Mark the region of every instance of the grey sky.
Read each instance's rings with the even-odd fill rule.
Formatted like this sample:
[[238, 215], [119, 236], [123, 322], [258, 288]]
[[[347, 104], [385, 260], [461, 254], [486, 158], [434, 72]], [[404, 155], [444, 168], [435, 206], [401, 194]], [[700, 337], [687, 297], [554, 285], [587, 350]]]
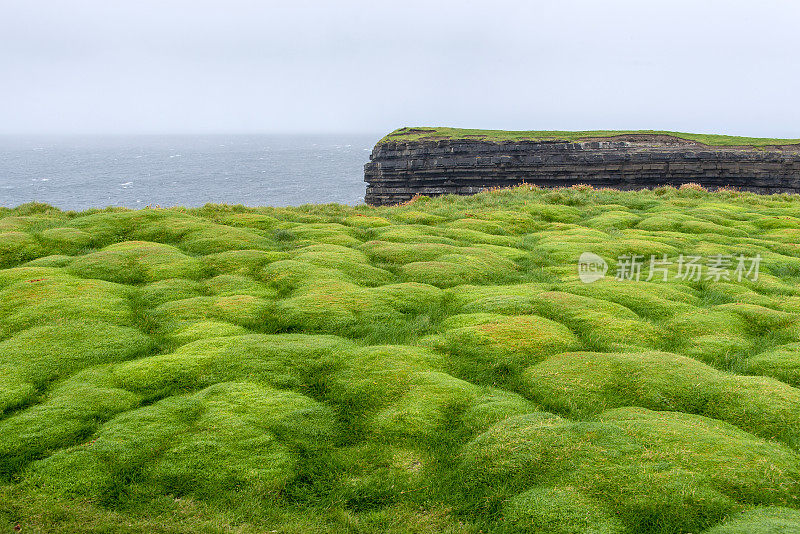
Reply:
[[153, 0], [0, 0], [0, 133], [385, 132], [406, 124], [515, 129], [663, 129], [762, 136], [800, 137], [800, 30], [800, 3], [795, 0], [667, 0], [425, 1], [365, 2], [357, 1]]

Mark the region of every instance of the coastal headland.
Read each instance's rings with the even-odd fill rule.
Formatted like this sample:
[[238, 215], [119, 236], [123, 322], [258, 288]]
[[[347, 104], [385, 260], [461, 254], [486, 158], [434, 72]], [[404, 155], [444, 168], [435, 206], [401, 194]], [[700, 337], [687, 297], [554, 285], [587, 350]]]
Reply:
[[444, 128], [401, 128], [387, 135], [376, 144], [365, 167], [366, 203], [373, 205], [398, 204], [419, 195], [472, 194], [488, 189], [510, 187], [524, 183], [548, 187], [561, 187], [582, 184], [626, 190], [633, 190], [696, 183], [708, 189], [731, 188], [759, 193], [800, 193], [800, 140], [737, 137], [660, 131], [534, 131], [522, 132]]

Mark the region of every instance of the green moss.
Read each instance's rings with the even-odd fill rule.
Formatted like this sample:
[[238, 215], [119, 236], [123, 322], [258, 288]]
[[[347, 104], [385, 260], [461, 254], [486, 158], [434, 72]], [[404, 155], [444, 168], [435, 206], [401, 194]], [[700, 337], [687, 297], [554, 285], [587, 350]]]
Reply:
[[9, 267], [29, 260], [41, 255], [42, 250], [34, 238], [29, 234], [23, 232], [13, 231], [8, 232], [0, 232], [0, 267]]
[[352, 236], [353, 230], [346, 226], [340, 224], [327, 223], [323, 224], [305, 224], [301, 226], [293, 226], [289, 231], [290, 235], [299, 240], [306, 240], [310, 242], [317, 243], [337, 245], [349, 247], [356, 246], [361, 242]]
[[231, 336], [239, 336], [248, 334], [249, 330], [243, 327], [220, 321], [207, 320], [191, 323], [168, 334], [168, 338], [182, 345], [195, 341], [203, 339]]
[[800, 440], [800, 391], [772, 379], [761, 377], [747, 377], [726, 374], [690, 358], [666, 353], [603, 354], [599, 353], [574, 353], [555, 356], [526, 370], [523, 376], [524, 389], [530, 398], [537, 400], [541, 405], [559, 412], [580, 416], [599, 413], [606, 409], [627, 406], [640, 406], [655, 410], [666, 410], [700, 414], [729, 423], [754, 434], [770, 439], [778, 439], [796, 447]]
[[30, 462], [45, 456], [52, 451], [87, 438], [96, 430], [99, 421], [104, 421], [116, 414], [135, 408], [141, 400], [139, 396], [116, 387], [103, 370], [96, 368], [78, 373], [54, 387], [44, 402], [0, 421], [0, 433], [7, 436], [14, 436], [14, 439], [3, 440], [0, 446], [0, 474], [7, 476], [17, 472]]
[[392, 224], [386, 219], [382, 217], [362, 215], [361, 213], [353, 216], [347, 217], [343, 222], [348, 226], [359, 228], [371, 228], [388, 226]]
[[481, 244], [485, 244], [499, 246], [512, 247], [517, 245], [519, 239], [511, 236], [494, 235], [471, 229], [463, 228], [450, 228], [442, 231], [442, 236], [451, 239], [460, 244], [468, 245]]
[[453, 228], [465, 229], [479, 232], [482, 234], [490, 234], [502, 236], [507, 234], [508, 230], [500, 223], [483, 219], [475, 218], [464, 218], [453, 221], [447, 224], [448, 227]]
[[622, 533], [627, 532], [620, 520], [612, 516], [605, 506], [588, 498], [572, 487], [560, 488], [537, 487], [515, 496], [508, 500], [504, 507], [504, 518], [510, 532], [545, 532], [555, 534], [602, 534]]
[[605, 279], [591, 284], [576, 283], [572, 282], [563, 285], [563, 290], [569, 292], [618, 303], [632, 310], [641, 316], [660, 319], [684, 312], [689, 313], [693, 308], [692, 303], [697, 302], [691, 290], [684, 287], [663, 283], [642, 281], [631, 283], [631, 281], [618, 281], [611, 279]]
[[6, 402], [0, 409], [9, 409], [24, 403], [29, 399], [31, 387], [41, 391], [52, 381], [93, 365], [130, 359], [147, 353], [152, 347], [151, 340], [136, 330], [103, 323], [72, 322], [31, 328], [0, 342], [0, 364], [7, 372], [3, 381], [17, 384], [12, 390], [16, 394], [4, 395]]
[[252, 228], [262, 230], [271, 230], [277, 227], [280, 223], [280, 219], [269, 215], [254, 213], [233, 213], [219, 217], [217, 220], [224, 225]]
[[361, 248], [368, 256], [372, 260], [390, 263], [402, 264], [416, 262], [432, 261], [444, 255], [456, 253], [459, 249], [453, 245], [433, 243], [398, 243], [383, 241], [371, 241], [364, 244]]
[[800, 343], [793, 343], [781, 346], [773, 350], [754, 355], [746, 360], [744, 364], [744, 369], [747, 373], [772, 377], [787, 383], [795, 387], [800, 387]]
[[338, 404], [349, 406], [351, 411], [360, 415], [374, 411], [395, 401], [410, 389], [413, 377], [416, 373], [440, 370], [443, 365], [442, 356], [432, 351], [422, 348], [397, 345], [383, 345], [360, 348], [347, 352], [333, 376], [329, 388], [329, 394]]
[[642, 218], [638, 215], [625, 211], [610, 210], [602, 213], [586, 221], [586, 225], [590, 227], [605, 231], [613, 229], [620, 229], [629, 228], [635, 226]]
[[[581, 219], [581, 212], [576, 208], [570, 206], [541, 204], [537, 205], [532, 205], [528, 206], [528, 210], [534, 218], [549, 222], [570, 223], [575, 223]], [[531, 229], [537, 229], [535, 227]]]
[[261, 279], [275, 287], [281, 293], [290, 293], [295, 290], [307, 286], [312, 280], [329, 280], [350, 281], [349, 277], [338, 269], [323, 267], [309, 263], [292, 260], [280, 260], [267, 265], [259, 275]]
[[576, 415], [596, 414], [610, 408], [626, 406], [641, 406], [656, 410], [668, 410], [696, 412], [703, 409], [709, 385], [720, 379], [719, 372], [693, 359], [665, 353], [635, 353], [629, 354], [607, 353], [567, 353], [554, 356], [526, 370], [524, 374], [525, 391], [545, 406], [558, 412]]
[[462, 413], [461, 418], [472, 433], [486, 432], [493, 425], [509, 418], [534, 412], [541, 411], [541, 407], [537, 404], [518, 394], [495, 388], [488, 388], [483, 394], [473, 400], [469, 407]]
[[217, 297], [195, 297], [172, 301], [163, 304], [152, 310], [151, 319], [160, 325], [161, 330], [182, 329], [194, 323], [210, 320], [218, 320], [249, 328], [271, 328], [274, 322], [270, 320], [274, 310], [274, 301], [247, 294], [231, 294]]
[[123, 286], [98, 280], [82, 280], [65, 274], [58, 269], [25, 267], [0, 271], [5, 277], [0, 279], [0, 337], [5, 337], [14, 332], [45, 323], [59, 324], [66, 321], [85, 322], [101, 321], [116, 324], [126, 325], [132, 323], [131, 311], [128, 305], [128, 293]]
[[494, 498], [508, 498], [538, 487], [569, 486], [608, 509], [629, 529], [636, 532], [652, 532], [654, 525], [669, 525], [671, 531], [693, 531], [712, 525], [736, 509], [735, 500], [757, 504], [782, 504], [795, 501], [797, 489], [792, 481], [800, 467], [796, 456], [788, 449], [756, 438], [729, 425], [698, 416], [627, 408], [606, 412], [599, 422], [572, 422], [541, 413], [509, 418], [465, 445], [461, 470], [463, 479], [472, 495], [486, 496], [488, 504]]
[[686, 354], [719, 367], [726, 367], [734, 363], [738, 355], [749, 348], [750, 342], [747, 337], [748, 323], [738, 314], [723, 308], [719, 310], [696, 310], [676, 315], [671, 320], [667, 322], [666, 327], [675, 340], [679, 348]]
[[380, 302], [387, 302], [394, 308], [403, 313], [410, 314], [435, 313], [441, 307], [444, 296], [443, 291], [434, 286], [412, 282], [383, 285], [372, 290], [372, 295]]
[[238, 275], [226, 274], [213, 277], [205, 282], [205, 289], [213, 295], [226, 296], [239, 295], [244, 294], [267, 299], [271, 299], [277, 297], [277, 291], [273, 288], [263, 283], [244, 276]]
[[[668, 188], [635, 192], [587, 188], [547, 189], [523, 186], [469, 197], [420, 198], [400, 207], [321, 205], [281, 208], [210, 205], [195, 209], [111, 209], [74, 213], [35, 204], [0, 211], [0, 344], [0, 525], [44, 532], [629, 532], [663, 534], [794, 529], [792, 511], [800, 507], [800, 386], [796, 353], [800, 337], [800, 254], [797, 247], [800, 197]], [[620, 254], [645, 255], [658, 255], [762, 255], [759, 280], [681, 280], [672, 266], [670, 281], [614, 281]], [[584, 285], [577, 275], [577, 258], [587, 250], [601, 255], [611, 266], [605, 279]]]
[[770, 330], [788, 326], [795, 323], [800, 319], [800, 315], [775, 310], [754, 304], [742, 303], [740, 302], [721, 305], [714, 307], [718, 310], [728, 310], [744, 318], [749, 324], [753, 328], [757, 330]]
[[800, 512], [794, 509], [779, 507], [759, 507], [736, 515], [725, 523], [705, 531], [705, 534], [789, 534], [800, 530]]
[[258, 335], [253, 334], [203, 339], [187, 344], [168, 354], [161, 354], [115, 366], [112, 371], [118, 384], [126, 389], [152, 396], [161, 396], [169, 392], [193, 390], [245, 376], [252, 381], [276, 387], [300, 387], [309, 372], [322, 366], [327, 362], [336, 362], [338, 352], [351, 347], [346, 340], [333, 336], [314, 336], [294, 334], [270, 335]]
[[402, 266], [400, 272], [410, 281], [429, 284], [439, 287], [448, 287], [465, 283], [504, 281], [514, 277], [518, 268], [513, 262], [487, 251], [479, 253], [469, 250], [467, 254], [444, 254], [434, 261], [413, 262]]
[[430, 243], [455, 244], [454, 240], [441, 236], [441, 229], [423, 225], [393, 225], [389, 227], [376, 229], [373, 234], [378, 240], [403, 243]]
[[101, 246], [128, 240], [138, 240], [165, 243], [175, 243], [185, 236], [193, 232], [201, 230], [208, 223], [199, 218], [172, 210], [150, 209], [135, 211], [126, 211], [108, 210], [100, 212], [82, 215], [71, 221], [70, 226], [81, 230], [91, 235], [94, 243]]
[[276, 312], [282, 324], [295, 328], [333, 332], [361, 321], [386, 321], [399, 316], [399, 312], [395, 311], [389, 302], [377, 300], [370, 290], [348, 282], [325, 280], [310, 285], [295, 296], [279, 302]]
[[76, 228], [64, 227], [59, 228], [51, 228], [43, 231], [40, 235], [43, 244], [50, 249], [67, 254], [74, 254], [88, 247], [92, 244], [92, 239], [91, 235]]
[[170, 278], [199, 278], [202, 272], [200, 262], [184, 254], [174, 247], [157, 243], [134, 241], [129, 241], [108, 246], [101, 251], [85, 255], [75, 259], [68, 268], [69, 272], [84, 278], [94, 278], [123, 283], [133, 283], [150, 282]]
[[259, 272], [267, 265], [275, 261], [287, 259], [289, 255], [285, 252], [252, 250], [233, 250], [224, 252], [206, 255], [201, 260], [206, 267], [211, 271], [221, 274], [253, 275]]
[[65, 449], [32, 465], [31, 481], [48, 491], [68, 496], [77, 496], [111, 503], [133, 489], [153, 496], [165, 493], [211, 500], [232, 488], [262, 492], [276, 492], [292, 480], [295, 466], [301, 461], [295, 450], [297, 443], [319, 450], [333, 434], [333, 420], [330, 411], [306, 397], [252, 384], [227, 382], [215, 385], [190, 396], [170, 398], [125, 414], [104, 425], [95, 440], [88, 444]]
[[27, 262], [22, 266], [31, 267], [54, 267], [58, 268], [65, 267], [70, 264], [73, 259], [71, 256], [57, 254], [55, 255], [44, 256]]
[[254, 234], [243, 229], [217, 225], [209, 225], [187, 234], [180, 239], [180, 248], [192, 254], [207, 254], [246, 249], [269, 249], [274, 246], [274, 242], [260, 235]]
[[367, 256], [363, 253], [341, 245], [314, 245], [300, 249], [299, 253], [294, 256], [295, 260], [326, 268], [335, 269], [341, 272], [350, 279], [357, 280], [364, 285], [382, 285], [392, 281], [393, 277], [390, 272], [369, 265]]
[[429, 213], [416, 210], [401, 210], [399, 209], [392, 212], [393, 220], [407, 224], [435, 224], [446, 220], [445, 218]]
[[442, 372], [428, 371], [413, 373], [410, 377], [408, 391], [398, 400], [377, 413], [371, 420], [371, 425], [380, 435], [392, 440], [403, 439], [410, 439], [412, 443], [418, 444], [416, 440], [425, 440], [434, 441], [438, 439], [437, 433], [446, 429], [449, 411], [462, 409], [475, 400], [481, 392], [481, 388]]
[[134, 293], [148, 308], [153, 308], [171, 301], [181, 300], [201, 296], [204, 292], [205, 288], [203, 282], [179, 278], [172, 278], [150, 283], [141, 287]]
[[448, 262], [440, 261], [413, 262], [403, 266], [402, 271], [403, 276], [409, 280], [440, 287], [447, 287], [457, 285], [466, 278], [471, 277], [478, 277], [470, 269], [467, 265], [459, 263], [456, 258], [451, 256], [455, 261]]
[[479, 381], [497, 380], [512, 376], [525, 367], [551, 354], [578, 348], [579, 344], [578, 338], [564, 325], [535, 315], [506, 316], [493, 314], [472, 314], [450, 319], [450, 323], [443, 326], [452, 326], [442, 334], [441, 348], [452, 355], [451, 364], [458, 374]]
[[560, 321], [574, 331], [588, 344], [594, 347], [620, 348], [626, 346], [657, 347], [662, 341], [662, 335], [654, 325], [641, 319], [629, 309], [621, 305], [598, 299], [561, 292], [543, 291], [542, 286], [530, 284], [512, 286], [461, 288], [453, 291], [453, 300], [460, 305], [465, 312], [490, 312], [508, 314], [537, 314], [552, 320]]

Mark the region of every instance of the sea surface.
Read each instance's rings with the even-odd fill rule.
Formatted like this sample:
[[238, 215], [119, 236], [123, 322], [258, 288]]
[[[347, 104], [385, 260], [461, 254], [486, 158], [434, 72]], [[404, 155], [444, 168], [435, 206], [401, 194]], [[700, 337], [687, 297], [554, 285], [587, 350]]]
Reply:
[[354, 205], [364, 201], [363, 167], [379, 135], [207, 135], [203, 136], [137, 136], [25, 137], [0, 136], [0, 206], [11, 207], [32, 201], [43, 202], [65, 210], [79, 210], [117, 206], [136, 208], [148, 206], [201, 206], [207, 203], [243, 204], [249, 206], [293, 206], [309, 203], [338, 203]]

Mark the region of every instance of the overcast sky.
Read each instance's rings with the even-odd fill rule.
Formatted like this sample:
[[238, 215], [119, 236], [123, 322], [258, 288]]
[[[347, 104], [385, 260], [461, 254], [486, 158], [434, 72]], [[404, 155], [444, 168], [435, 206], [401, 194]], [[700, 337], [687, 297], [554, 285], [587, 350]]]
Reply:
[[687, 0], [403, 1], [201, 0], [0, 0], [0, 133], [115, 133], [386, 132], [400, 126], [425, 125], [512, 129], [660, 129], [777, 137], [800, 137], [800, 3], [795, 0]]

